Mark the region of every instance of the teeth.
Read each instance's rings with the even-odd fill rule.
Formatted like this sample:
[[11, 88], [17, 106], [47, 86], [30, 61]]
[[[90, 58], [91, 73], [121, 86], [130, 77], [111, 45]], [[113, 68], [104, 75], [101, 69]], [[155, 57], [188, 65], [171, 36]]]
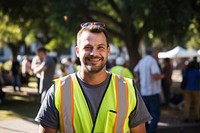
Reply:
[[99, 61], [101, 59], [88, 59], [91, 61]]

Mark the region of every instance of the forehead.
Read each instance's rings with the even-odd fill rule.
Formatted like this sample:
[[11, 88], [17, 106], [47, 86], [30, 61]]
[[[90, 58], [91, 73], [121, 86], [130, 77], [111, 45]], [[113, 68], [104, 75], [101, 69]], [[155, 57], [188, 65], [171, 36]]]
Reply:
[[35, 51], [38, 53], [42, 53], [42, 51]]
[[43, 54], [45, 52], [40, 51], [36, 51], [36, 52], [39, 56]]
[[86, 31], [82, 32], [82, 33], [79, 39], [80, 39], [80, 43], [82, 44], [93, 43], [102, 44], [106, 44], [106, 37], [103, 32], [99, 33], [94, 33], [89, 31]]

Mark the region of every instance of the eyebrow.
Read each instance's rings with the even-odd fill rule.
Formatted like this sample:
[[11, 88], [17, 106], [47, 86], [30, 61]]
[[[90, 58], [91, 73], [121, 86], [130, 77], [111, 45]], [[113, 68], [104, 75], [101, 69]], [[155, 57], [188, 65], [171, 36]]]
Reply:
[[106, 46], [106, 44], [98, 44], [98, 46]]
[[[107, 46], [107, 44], [97, 44], [97, 46]], [[90, 44], [85, 44], [85, 46], [93, 46]]]

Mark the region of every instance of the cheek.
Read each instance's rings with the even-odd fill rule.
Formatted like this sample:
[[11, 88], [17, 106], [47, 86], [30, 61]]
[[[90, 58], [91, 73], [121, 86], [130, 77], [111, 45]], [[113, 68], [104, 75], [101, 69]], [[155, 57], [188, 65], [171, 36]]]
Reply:
[[84, 56], [85, 52], [84, 50], [80, 49], [79, 50], [77, 47], [76, 52], [77, 57], [78, 57], [80, 58]]
[[83, 51], [85, 50], [79, 52], [79, 58], [83, 58], [90, 54], [88, 51]]

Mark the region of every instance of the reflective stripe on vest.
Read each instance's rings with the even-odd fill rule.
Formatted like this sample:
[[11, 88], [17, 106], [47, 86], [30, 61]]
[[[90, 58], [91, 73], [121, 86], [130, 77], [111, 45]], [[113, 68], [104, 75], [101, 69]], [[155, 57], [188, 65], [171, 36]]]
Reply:
[[[73, 85], [71, 81], [71, 77], [70, 76], [66, 76], [68, 77], [64, 77], [69, 80], [62, 79], [64, 80], [55, 80], [55, 90], [56, 88], [55, 97], [55, 105], [57, 109], [58, 111], [59, 109], [60, 131], [64, 133], [68, 132], [70, 133], [74, 132], [73, 119], [69, 118], [66, 121], [65, 117], [68, 116], [74, 116], [73, 113], [73, 102], [72, 98], [73, 90]], [[63, 98], [67, 98], [69, 100], [65, 100], [63, 103]], [[63, 93], [63, 88], [68, 88], [64, 90], [64, 92]], [[66, 105], [68, 106], [65, 106]]]
[[61, 132], [68, 133], [77, 132], [77, 133], [81, 132], [85, 133], [98, 132], [102, 132], [109, 133], [114, 132], [119, 133], [130, 132], [129, 125], [129, 120], [128, 115], [135, 109], [136, 103], [136, 99], [135, 90], [133, 87], [132, 80], [130, 79], [122, 78], [114, 74], [112, 74], [109, 84], [99, 108], [96, 119], [95, 123], [93, 123], [89, 108], [86, 101], [83, 93], [75, 74], [70, 75], [56, 81], [55, 88], [56, 88], [55, 95], [55, 106], [59, 112], [60, 126]]

